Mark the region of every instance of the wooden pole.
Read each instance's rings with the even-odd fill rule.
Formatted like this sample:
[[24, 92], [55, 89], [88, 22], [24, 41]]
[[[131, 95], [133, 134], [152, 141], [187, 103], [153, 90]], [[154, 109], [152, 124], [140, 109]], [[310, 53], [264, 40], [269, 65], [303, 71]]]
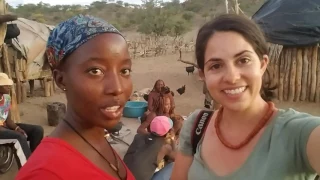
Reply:
[[302, 71], [302, 86], [300, 99], [301, 101], [305, 101], [306, 100], [307, 92], [307, 85], [308, 81], [307, 83], [308, 77], [308, 48], [303, 48], [303, 59], [302, 64], [303, 62]]
[[302, 75], [303, 63], [303, 58], [302, 51], [304, 51], [300, 48], [299, 47], [297, 51], [296, 64], [296, 80], [295, 85], [296, 83], [295, 100], [293, 101], [299, 101], [301, 96], [302, 83], [302, 79], [303, 73]]
[[228, 0], [225, 0], [226, 13], [228, 14], [229, 12], [228, 4]]
[[289, 96], [289, 88], [290, 84], [289, 83], [290, 71], [292, 55], [292, 50], [290, 48], [286, 48], [286, 53], [284, 57], [285, 65], [284, 71], [285, 71], [284, 81], [283, 96], [285, 97], [283, 97], [285, 101], [287, 101]]
[[25, 101], [27, 98], [27, 87], [26, 82], [21, 82], [21, 96], [22, 100], [20, 101], [24, 102], [25, 102]]
[[[16, 57], [17, 56], [13, 55], [13, 59], [14, 67], [15, 71], [14, 71], [16, 79], [16, 90], [17, 102], [19, 105], [22, 101], [22, 94], [21, 90], [22, 90], [20, 78], [19, 71], [19, 69]], [[18, 51], [13, 51], [13, 53], [15, 53]]]
[[[296, 88], [295, 84], [296, 82], [296, 72], [297, 70], [296, 65], [297, 49], [298, 48], [290, 48], [290, 51], [292, 51], [291, 58], [291, 67], [288, 68], [289, 71], [291, 76], [289, 76], [289, 84], [288, 101], [289, 101], [293, 102], [295, 98], [295, 94]], [[290, 60], [289, 58], [288, 60]]]
[[44, 95], [45, 97], [49, 97], [50, 95], [50, 90], [51, 92], [50, 87], [51, 89], [50, 84], [50, 82], [48, 78], [44, 78], [43, 82], [44, 80]]
[[[6, 36], [7, 27], [6, 23], [0, 23], [0, 45], [4, 44], [5, 34]], [[5, 0], [0, 0], [0, 15], [3, 15], [7, 13], [7, 6]]]
[[313, 47], [312, 48], [312, 55], [310, 61], [311, 59], [311, 81], [310, 79], [311, 83], [310, 94], [309, 101], [311, 102], [315, 102], [316, 91], [317, 79], [317, 69], [318, 53], [318, 45], [317, 45]]
[[[315, 101], [316, 103], [320, 103], [320, 56], [318, 56], [317, 71], [317, 81], [316, 90]], [[318, 49], [318, 53], [320, 53], [320, 51], [319, 47], [317, 47]]]
[[284, 72], [285, 62], [284, 64], [285, 60], [285, 56], [286, 50], [285, 47], [282, 51], [282, 52], [279, 59], [279, 82], [278, 93], [278, 97], [280, 101], [283, 101], [283, 95], [284, 83], [284, 79], [285, 73]]
[[311, 81], [312, 73], [312, 63], [311, 65], [312, 59], [312, 53], [313, 49], [312, 47], [308, 47], [308, 51], [307, 58], [308, 62], [307, 81], [307, 86], [306, 101], [309, 101], [311, 93], [311, 87], [312, 79]]
[[[10, 91], [11, 99], [11, 118], [15, 123], [20, 122], [20, 113], [17, 102], [16, 93], [16, 89], [13, 85]], [[2, 60], [4, 67], [4, 73], [5, 73], [10, 77], [8, 78], [12, 78], [12, 70], [9, 63], [8, 52], [7, 45], [5, 44], [3, 44], [2, 49]]]
[[235, 13], [238, 14], [239, 14], [239, 9], [240, 3], [239, 5], [238, 0], [235, 0]]

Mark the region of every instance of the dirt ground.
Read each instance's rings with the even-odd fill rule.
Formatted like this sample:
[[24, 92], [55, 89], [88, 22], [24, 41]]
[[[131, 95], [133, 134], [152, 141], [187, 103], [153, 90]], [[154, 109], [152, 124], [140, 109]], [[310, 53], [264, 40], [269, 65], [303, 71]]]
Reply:
[[[133, 69], [132, 76], [134, 84], [134, 90], [139, 90], [148, 87], [152, 87], [154, 83], [157, 79], [161, 79], [175, 92], [176, 112], [186, 116], [197, 108], [202, 108], [203, 104], [204, 96], [202, 93], [202, 84], [198, 77], [197, 73], [191, 74], [188, 76], [185, 70], [186, 65], [178, 61], [178, 55], [170, 55], [155, 58], [133, 59]], [[53, 96], [48, 98], [42, 97], [43, 91], [38, 87], [36, 97], [28, 98], [27, 101], [19, 105], [22, 122], [40, 125], [44, 127], [46, 136], [55, 128], [47, 125], [46, 103], [57, 101], [60, 102], [66, 102], [64, 94], [60, 91]], [[300, 103], [292, 103], [276, 102], [278, 108], [293, 108], [297, 110], [307, 112], [314, 115], [320, 116], [320, 104], [299, 102]], [[126, 126], [131, 129], [131, 134], [124, 140], [130, 143], [138, 126], [138, 121], [134, 119], [128, 119], [124, 118], [123, 121]], [[12, 171], [4, 175], [0, 176], [0, 180], [12, 180], [16, 172], [15, 166]], [[115, 145], [116, 150], [123, 156], [127, 147], [124, 145]], [[180, 96], [175, 90], [184, 85], [186, 85], [186, 93]], [[194, 57], [192, 53], [187, 54], [183, 54], [184, 60], [192, 61]]]

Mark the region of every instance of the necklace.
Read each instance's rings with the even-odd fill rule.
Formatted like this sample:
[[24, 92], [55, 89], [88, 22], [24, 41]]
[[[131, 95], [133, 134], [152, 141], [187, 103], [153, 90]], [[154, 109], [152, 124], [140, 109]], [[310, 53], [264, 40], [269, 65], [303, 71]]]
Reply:
[[222, 120], [223, 108], [223, 107], [220, 108], [217, 115], [215, 122], [215, 127], [217, 135], [220, 141], [224, 146], [235, 150], [240, 149], [249, 143], [257, 134], [260, 130], [264, 127], [271, 117], [274, 111], [274, 103], [270, 102], [268, 102], [268, 110], [261, 120], [260, 121], [252, 131], [246, 138], [245, 140], [240, 143], [236, 145], [232, 145], [231, 143], [227, 142], [223, 136], [220, 129], [220, 124]]
[[[123, 179], [120, 175], [119, 172], [119, 164], [117, 156], [116, 156], [114, 151], [109, 143], [108, 141], [107, 143], [110, 147], [113, 153], [114, 158], [115, 156], [116, 165], [118, 166], [116, 166], [113, 164], [98, 151], [91, 143], [80, 134], [81, 133], [77, 131], [70, 123], [71, 122], [69, 122], [64, 119], [63, 120], [76, 134], [80, 137], [94, 150], [106, 161], [114, 172], [116, 172], [116, 173], [120, 179], [120, 180], [124, 180]], [[125, 179], [127, 178], [123, 178]]]

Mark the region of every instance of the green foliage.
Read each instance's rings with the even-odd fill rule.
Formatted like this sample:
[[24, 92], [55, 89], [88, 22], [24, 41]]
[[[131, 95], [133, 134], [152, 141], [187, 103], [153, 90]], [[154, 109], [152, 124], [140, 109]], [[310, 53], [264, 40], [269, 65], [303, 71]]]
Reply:
[[[54, 25], [66, 19], [78, 14], [88, 14], [103, 18], [114, 25], [121, 30], [136, 30], [142, 33], [158, 36], [168, 35], [176, 37], [182, 35], [200, 21], [204, 20], [205, 21], [219, 14], [224, 13], [225, 9], [224, 4], [224, 0], [187, 0], [181, 3], [180, 0], [162, 1], [164, 0], [143, 0], [141, 5], [130, 4], [121, 0], [94, 0], [91, 4], [86, 6], [76, 5], [59, 5], [51, 6], [47, 3], [29, 4], [20, 5], [15, 8], [9, 6], [9, 10], [21, 17], [38, 21], [42, 23], [50, 24]], [[240, 0], [240, 8], [249, 15], [255, 12], [260, 7], [264, 0]], [[232, 5], [234, 1], [230, 0], [228, 4]]]
[[177, 28], [178, 26], [180, 27], [184, 23], [182, 19], [176, 20], [175, 17], [178, 16], [177, 11], [178, 13], [177, 9], [174, 9], [169, 6], [160, 7], [164, 5], [162, 1], [150, 0], [149, 1], [145, 0], [143, 6], [145, 9], [143, 14], [141, 14], [142, 16], [142, 21], [140, 21], [140, 25], [138, 27], [138, 31], [145, 34], [152, 34], [156, 36], [162, 36], [170, 34], [175, 30], [173, 29], [179, 29], [180, 32], [182, 28]]
[[190, 24], [188, 24], [185, 20], [181, 19], [178, 19], [173, 22], [172, 28], [169, 35], [176, 37], [180, 36], [187, 32], [189, 29], [190, 31]]
[[189, 21], [193, 19], [194, 17], [194, 13], [189, 11], [187, 11], [183, 13], [182, 18], [186, 20], [187, 21]]

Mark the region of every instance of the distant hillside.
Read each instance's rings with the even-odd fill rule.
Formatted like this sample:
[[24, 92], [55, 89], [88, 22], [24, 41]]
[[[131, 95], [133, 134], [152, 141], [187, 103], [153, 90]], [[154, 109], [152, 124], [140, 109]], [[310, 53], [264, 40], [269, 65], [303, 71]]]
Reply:
[[[136, 30], [145, 34], [154, 34], [161, 35], [168, 34], [173, 36], [177, 36], [186, 32], [191, 28], [196, 26], [217, 15], [225, 12], [225, 0], [188, 0], [182, 3], [178, 0], [172, 0], [172, 2], [164, 3], [159, 0], [142, 0], [142, 5], [133, 5], [122, 1], [106, 0], [94, 1], [89, 6], [73, 5], [61, 5], [51, 6], [45, 3], [21, 5], [15, 8], [10, 7], [10, 11], [15, 13], [19, 16], [25, 18], [48, 24], [54, 25], [77, 14], [89, 14], [103, 18], [116, 26], [122, 30]], [[252, 15], [262, 5], [264, 0], [239, 0], [240, 8], [248, 15]], [[232, 7], [234, 7], [234, 1], [229, 1], [230, 12], [232, 12]]]

